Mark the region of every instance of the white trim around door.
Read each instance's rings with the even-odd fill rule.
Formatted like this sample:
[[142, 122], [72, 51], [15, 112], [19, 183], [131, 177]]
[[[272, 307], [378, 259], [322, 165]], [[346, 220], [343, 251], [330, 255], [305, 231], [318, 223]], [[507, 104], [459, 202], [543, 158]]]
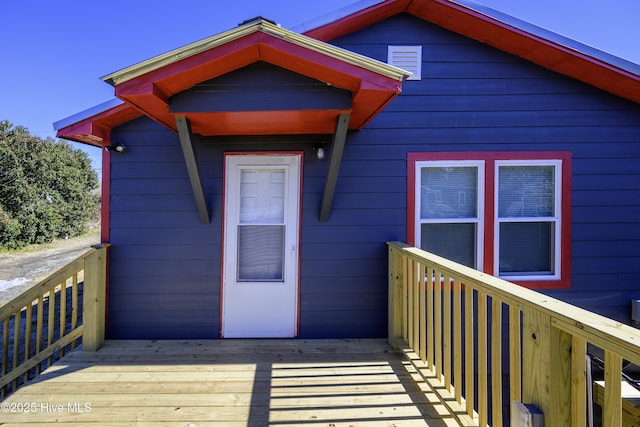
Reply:
[[298, 328], [299, 254], [300, 189], [301, 185], [301, 154], [270, 154], [226, 154], [225, 159], [225, 175], [222, 303], [222, 336], [228, 338], [258, 338], [295, 337]]

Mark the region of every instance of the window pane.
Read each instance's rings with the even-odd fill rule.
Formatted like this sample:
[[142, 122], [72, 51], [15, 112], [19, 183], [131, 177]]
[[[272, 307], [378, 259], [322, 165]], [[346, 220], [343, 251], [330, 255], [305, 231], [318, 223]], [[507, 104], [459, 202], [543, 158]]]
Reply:
[[554, 262], [554, 222], [512, 223], [500, 223], [499, 275], [503, 276], [514, 275], [528, 275], [553, 274], [555, 269]]
[[554, 204], [555, 196], [555, 166], [500, 166], [499, 171], [499, 188], [498, 201], [499, 217], [550, 217], [555, 215], [555, 208]]
[[478, 167], [423, 167], [421, 169], [420, 214], [422, 219], [467, 218], [477, 218], [477, 205]]
[[284, 223], [284, 207], [285, 173], [284, 169], [245, 169], [241, 171], [240, 196], [240, 222], [244, 224], [256, 224], [260, 223], [275, 224]]
[[451, 223], [445, 224], [439, 223], [421, 224], [421, 245], [422, 249], [451, 260], [470, 267], [476, 268], [475, 262], [476, 258], [476, 224], [472, 223]]
[[238, 281], [283, 281], [285, 227], [281, 225], [240, 225], [238, 228]]

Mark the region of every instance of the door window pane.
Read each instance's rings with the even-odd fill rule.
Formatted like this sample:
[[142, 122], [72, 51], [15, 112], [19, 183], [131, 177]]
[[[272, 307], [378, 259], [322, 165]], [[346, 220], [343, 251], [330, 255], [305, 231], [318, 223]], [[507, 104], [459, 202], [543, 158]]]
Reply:
[[285, 168], [263, 168], [261, 169], [241, 169], [240, 186], [240, 214], [237, 238], [238, 242], [238, 281], [284, 281], [285, 209]]
[[284, 223], [284, 211], [285, 169], [242, 169], [241, 174], [240, 199], [240, 223], [247, 224], [280, 224]]
[[284, 260], [285, 229], [284, 225], [238, 225], [238, 281], [283, 281]]

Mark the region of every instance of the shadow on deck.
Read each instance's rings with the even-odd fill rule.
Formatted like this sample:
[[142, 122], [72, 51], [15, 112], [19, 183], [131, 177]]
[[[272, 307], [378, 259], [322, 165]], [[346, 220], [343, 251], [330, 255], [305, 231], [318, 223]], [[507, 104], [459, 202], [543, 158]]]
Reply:
[[199, 427], [208, 426], [322, 426], [326, 427], [377, 426], [458, 426], [435, 395], [400, 352], [396, 352], [383, 340], [216, 340], [212, 341], [108, 341], [98, 352], [73, 352], [52, 366], [28, 385], [20, 389], [3, 402], [0, 425], [61, 424], [91, 426], [122, 426], [137, 423], [143, 425]]

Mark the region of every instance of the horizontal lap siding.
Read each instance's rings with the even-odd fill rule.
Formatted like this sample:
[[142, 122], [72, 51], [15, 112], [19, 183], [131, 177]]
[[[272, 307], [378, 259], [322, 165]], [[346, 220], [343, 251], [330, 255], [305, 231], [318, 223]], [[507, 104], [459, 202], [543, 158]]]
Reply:
[[112, 154], [111, 189], [111, 261], [109, 331], [112, 337], [135, 338], [219, 337], [219, 327], [223, 152], [228, 151], [305, 150], [300, 258], [300, 335], [306, 338], [383, 337], [387, 329], [387, 265], [385, 240], [406, 240], [407, 152], [570, 150], [573, 154], [573, 258], [572, 289], [549, 293], [615, 318], [628, 322], [628, 299], [640, 297], [635, 291], [640, 280], [640, 208], [640, 109], [633, 104], [409, 16], [399, 16], [334, 41], [339, 46], [386, 62], [387, 45], [423, 44], [423, 81], [405, 81], [402, 93], [362, 131], [349, 133], [328, 222], [318, 221], [330, 150], [324, 161], [316, 160], [310, 141], [284, 144], [225, 142], [224, 138], [208, 139], [196, 146], [205, 193], [211, 208], [211, 224], [201, 225], [176, 134], [148, 120], [136, 120], [118, 128], [113, 137], [128, 146], [125, 154]]
[[[220, 262], [212, 254], [219, 251], [221, 236], [219, 214], [216, 223], [205, 225], [200, 224], [185, 164], [176, 134], [146, 119], [140, 119], [119, 127], [112, 137], [128, 146], [125, 154], [112, 154], [110, 233], [111, 240], [109, 294], [108, 333], [111, 338], [215, 338], [219, 336], [219, 288]], [[219, 211], [220, 203], [212, 193], [211, 204]]]
[[[385, 159], [390, 170], [405, 171], [399, 163], [406, 159], [406, 152], [497, 151], [571, 151], [573, 160], [572, 229], [572, 289], [560, 291], [543, 291], [578, 305], [624, 322], [629, 322], [629, 300], [640, 298], [640, 158], [640, 109], [637, 105], [448, 31], [407, 15], [401, 15], [332, 42], [342, 47], [386, 62], [387, 45], [422, 45], [422, 81], [405, 81], [402, 93], [358, 135], [358, 147], [353, 147], [353, 153], [374, 161], [373, 169], [354, 165], [355, 174], [370, 175], [372, 170], [381, 168], [380, 160]], [[397, 185], [406, 197], [406, 185]], [[396, 203], [396, 198], [389, 198], [392, 205]]]

